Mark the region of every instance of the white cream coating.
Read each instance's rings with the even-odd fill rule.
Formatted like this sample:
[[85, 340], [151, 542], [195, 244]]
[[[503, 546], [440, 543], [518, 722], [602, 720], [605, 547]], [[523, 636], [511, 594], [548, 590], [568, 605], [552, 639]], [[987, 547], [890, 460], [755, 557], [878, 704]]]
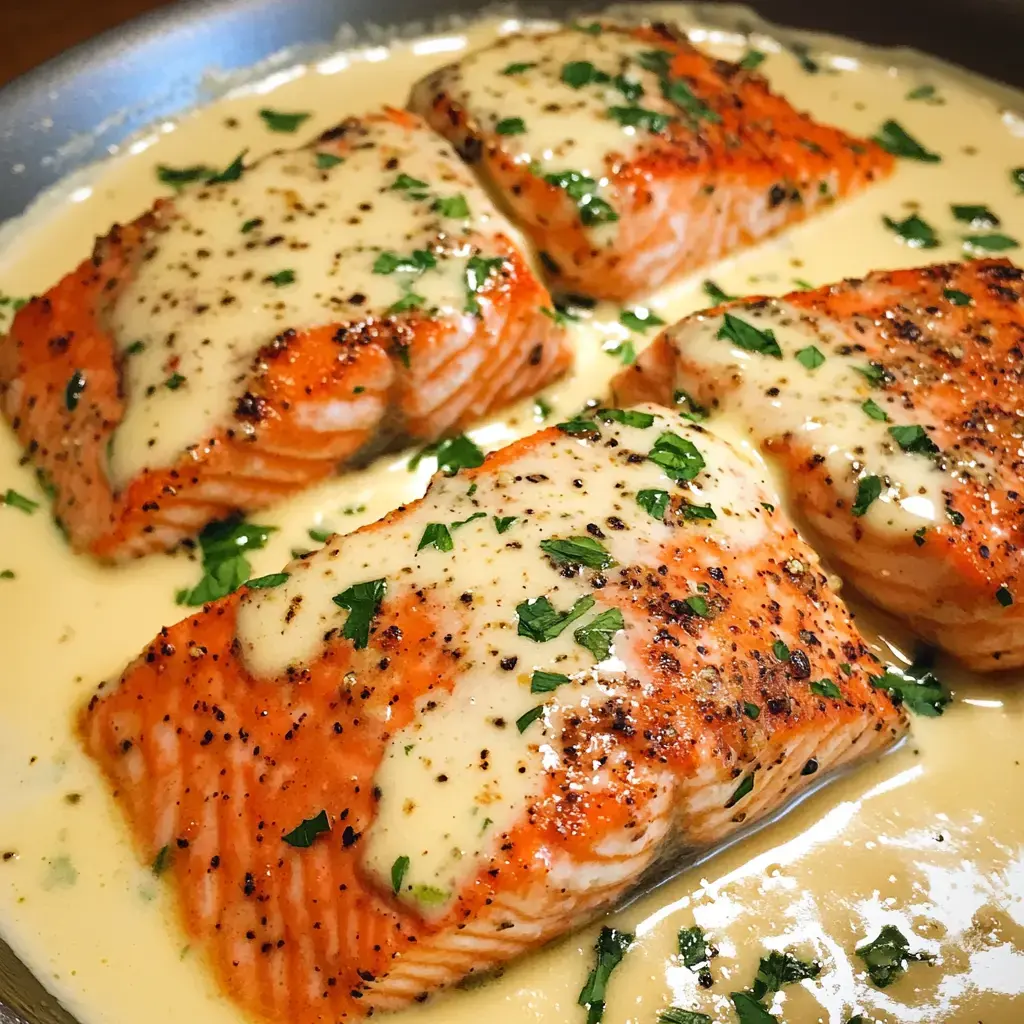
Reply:
[[[596, 692], [584, 685], [619, 676], [629, 663], [628, 638], [617, 632], [609, 658], [599, 663], [573, 636], [608, 608], [594, 579], [613, 579], [619, 566], [651, 564], [674, 531], [637, 504], [637, 492], [654, 488], [713, 509], [717, 519], [694, 521], [681, 529], [709, 537], [724, 550], [752, 546], [765, 534], [765, 516], [758, 503], [764, 486], [763, 471], [711, 433], [653, 405], [633, 410], [652, 417], [646, 426], [625, 425], [598, 415], [599, 440], [560, 435], [494, 473], [482, 473], [472, 488], [464, 476], [436, 476], [427, 497], [390, 526], [348, 538], [333, 539], [310, 559], [291, 563], [289, 580], [278, 588], [246, 592], [239, 609], [238, 630], [242, 658], [257, 676], [272, 678], [320, 659], [326, 634], [341, 627], [349, 614], [331, 599], [354, 584], [385, 578], [388, 602], [414, 594], [426, 596], [425, 615], [438, 614], [446, 648], [458, 653], [453, 694], [432, 691], [420, 701], [415, 722], [390, 737], [374, 782], [382, 793], [376, 816], [363, 838], [364, 863], [386, 889], [397, 857], [411, 857], [402, 895], [407, 898], [424, 885], [453, 897], [480, 868], [497, 838], [523, 819], [529, 799], [540, 796], [547, 722]], [[517, 605], [543, 597], [562, 613], [587, 596], [597, 602], [555, 638], [542, 643], [518, 634]], [[706, 463], [689, 485], [675, 484], [655, 462], [628, 460], [648, 453], [666, 432], [693, 444]], [[542, 541], [595, 537], [613, 562], [605, 571], [567, 571], [541, 550]], [[534, 669], [569, 674], [584, 686], [560, 688], [551, 702], [529, 691]], [[432, 544], [417, 551], [430, 523], [448, 525], [454, 549], [444, 552]], [[546, 718], [520, 733], [515, 724], [520, 716], [544, 703]], [[494, 518], [512, 516], [516, 520], [499, 534]], [[426, 912], [443, 912], [447, 905], [438, 898]], [[359, 687], [358, 673], [349, 673], [348, 686]]]
[[[788, 948], [825, 964], [821, 980], [787, 987], [772, 1004], [785, 1024], [844, 1024], [856, 1011], [887, 1024], [1018, 1024], [1024, 991], [1024, 816], [1020, 811], [1020, 745], [1024, 695], [1012, 678], [983, 680], [942, 665], [958, 699], [941, 720], [915, 720], [913, 741], [897, 753], [836, 783], [760, 833], [717, 853], [608, 920], [639, 935], [610, 984], [604, 1024], [651, 1024], [669, 1004], [702, 1010], [719, 1024], [736, 1023], [727, 992], [748, 987], [766, 950]], [[112, 571], [71, 555], [45, 516], [0, 507], [0, 566], [17, 574], [0, 582], [0, 628], [6, 641], [0, 690], [0, 846], [0, 892], [0, 933], [85, 1024], [240, 1024], [238, 1015], [180, 931], [171, 894], [139, 861], [119, 809], [71, 733], [71, 710], [181, 613], [173, 593], [198, 579], [197, 564], [161, 555]], [[1015, 238], [1024, 237], [1024, 203], [1009, 180], [1008, 167], [1020, 165], [1024, 120], [1003, 110], [1008, 93], [909, 53], [887, 54], [841, 40], [813, 53], [830, 72], [810, 76], [774, 41], [791, 38], [723, 5], [695, 12], [667, 2], [656, 6], [657, 16], [685, 20], [696, 42], [735, 58], [748, 44], [730, 29], [739, 17], [755, 27], [754, 45], [769, 55], [760, 70], [799, 108], [857, 134], [870, 134], [888, 116], [943, 155], [942, 164], [901, 163], [895, 177], [808, 223], [654, 296], [651, 305], [669, 322], [708, 305], [699, 281], [710, 276], [730, 294], [789, 291], [798, 277], [821, 284], [881, 267], [919, 266], [923, 252], [901, 245], [880, 220], [918, 210], [941, 234], [935, 260], [957, 259], [961, 232], [948, 213], [949, 202], [987, 202]], [[146, 210], [156, 193], [155, 164], [225, 166], [247, 145], [254, 158], [282, 143], [259, 122], [259, 107], [313, 111], [299, 142], [378, 101], [400, 105], [420, 76], [515, 27], [515, 21], [450, 30], [421, 41], [353, 51], [222, 101], [135, 144], [129, 153], [71, 184], [0, 238], [0, 289], [12, 296], [42, 290], [88, 255], [95, 235]], [[564, 1024], [583, 1020], [576, 999], [591, 962], [596, 924], [511, 967], [501, 979], [413, 1007], [398, 1018], [419, 1024]], [[259, 516], [281, 529], [252, 560], [254, 575], [277, 571], [293, 547], [308, 547], [307, 527], [352, 529], [423, 493], [431, 464], [411, 474], [403, 457], [323, 485]], [[630, 338], [611, 306], [574, 328], [579, 354], [577, 374], [544, 392], [554, 423], [601, 393], [621, 364], [603, 348]], [[940, 958], [936, 966], [913, 965], [902, 982], [882, 991], [869, 984], [853, 947], [891, 922]], [[676, 955], [676, 932], [697, 921], [718, 948], [712, 990], [703, 991]], [[899, 663], [913, 642], [893, 621], [858, 609], [858, 621], [879, 656]], [[527, 402], [473, 432], [489, 448], [534, 430], [539, 421]], [[8, 431], [0, 431], [0, 484], [41, 499]], [[903, 98], [923, 83], [934, 85], [942, 105]]]
[[[867, 357], [856, 351], [857, 337], [839, 322], [798, 309], [782, 300], [731, 310], [730, 315], [762, 332], [770, 331], [782, 352], [780, 357], [743, 348], [721, 334], [726, 316], [699, 316], [669, 331], [672, 344], [699, 377], [723, 383], [716, 388], [730, 418], [757, 445], [788, 435], [823, 459], [838, 492], [853, 506], [860, 481], [871, 475], [882, 478], [882, 495], [867, 508], [865, 522], [901, 533], [912, 533], [945, 518], [946, 496], [954, 480], [975, 477], [983, 486], [989, 476], [978, 460], [952, 451], [933, 455], [904, 451], [889, 432], [890, 427], [920, 426], [930, 433], [934, 426], [919, 409], [909, 414], [895, 397], [873, 387], [861, 369], [870, 369]], [[796, 356], [813, 347], [825, 358], [823, 364], [807, 368]], [[868, 401], [874, 403], [875, 417], [863, 409]]]
[[[114, 434], [110, 464], [113, 485], [122, 488], [144, 469], [170, 465], [187, 449], [200, 448], [217, 428], [227, 427], [259, 350], [281, 331], [380, 316], [410, 292], [422, 298], [422, 307], [459, 322], [467, 316], [467, 263], [479, 244], [486, 245], [508, 225], [443, 140], [384, 121], [372, 121], [340, 164], [324, 167], [318, 154], [334, 152], [330, 145], [273, 153], [230, 183], [189, 187], [175, 202], [175, 216], [147, 246], [147, 256], [110, 311], [110, 327], [125, 356], [126, 412]], [[376, 259], [386, 251], [408, 258], [415, 250], [430, 251], [437, 265], [423, 271], [373, 272]], [[438, 199], [465, 197], [470, 217], [446, 218], [433, 207]], [[283, 271], [295, 280], [274, 283]], [[401, 174], [426, 186], [409, 186]]]
[[[608, 112], [612, 108], [632, 105], [621, 90], [611, 83], [593, 82], [576, 88], [562, 80], [563, 68], [572, 63], [585, 62], [612, 78], [620, 74], [644, 90], [634, 104], [677, 118], [681, 111], [662, 96], [657, 75], [641, 66], [636, 56], [653, 49], [652, 44], [633, 40], [617, 32], [595, 35], [568, 28], [535, 41], [518, 36], [503, 40], [499, 45], [469, 56], [455, 75], [445, 76], [444, 85], [459, 99], [467, 99], [483, 130], [492, 132], [501, 121], [520, 119], [526, 131], [502, 136], [502, 147], [520, 163], [538, 162], [546, 173], [574, 170], [601, 181], [618, 161], [628, 160], [649, 134], [646, 129], [623, 125]], [[506, 69], [517, 64], [532, 66], [506, 75]], [[574, 134], [566, 138], [567, 116]]]

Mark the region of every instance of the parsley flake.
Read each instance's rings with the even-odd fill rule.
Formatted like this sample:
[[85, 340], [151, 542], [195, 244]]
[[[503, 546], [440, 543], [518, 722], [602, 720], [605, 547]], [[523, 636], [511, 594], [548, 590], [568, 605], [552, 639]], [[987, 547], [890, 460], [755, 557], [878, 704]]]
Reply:
[[693, 480], [705, 467], [705, 461], [698, 449], [688, 440], [670, 432], [666, 432], [661, 434], [648, 454], [647, 458], [661, 467], [668, 477], [676, 482]]
[[651, 326], [663, 326], [666, 322], [646, 307], [635, 307], [630, 310], [622, 310], [619, 319], [620, 324], [633, 331], [644, 332]]
[[586, 535], [564, 539], [544, 540], [540, 542], [541, 549], [557, 563], [573, 566], [582, 566], [593, 569], [604, 569], [614, 565], [614, 561], [601, 543]]
[[397, 895], [400, 891], [404, 880], [410, 867], [410, 857], [403, 855], [396, 858], [392, 865], [390, 874], [391, 876], [392, 892]]
[[812, 681], [809, 685], [811, 692], [817, 695], [833, 699], [842, 699], [842, 694], [838, 687], [833, 681], [827, 679], [823, 679], [818, 681]]
[[362, 649], [368, 646], [370, 625], [378, 611], [387, 589], [386, 579], [377, 579], [353, 585], [331, 599], [334, 603], [349, 611], [342, 633], [345, 638], [352, 640], [355, 649]]
[[908, 453], [929, 455], [938, 453], [940, 449], [930, 438], [924, 428], [919, 425], [905, 425], [888, 427], [888, 432], [903, 451]]
[[772, 647], [773, 653], [777, 660], [781, 662], [787, 662], [790, 658], [790, 650], [783, 640], [774, 640]]
[[263, 548], [275, 528], [249, 523], [243, 520], [229, 519], [208, 524], [198, 537], [202, 555], [203, 576], [195, 587], [177, 592], [177, 603], [181, 605], [198, 606], [217, 600], [236, 590], [251, 578], [251, 567], [245, 553]]
[[427, 524], [417, 548], [417, 552], [431, 545], [441, 552], [449, 552], [453, 550], [453, 540], [449, 529], [446, 524], [432, 522]]
[[261, 108], [258, 113], [269, 131], [277, 133], [294, 133], [311, 116], [311, 112], [282, 112], [267, 108]]
[[716, 335], [718, 340], [728, 340], [741, 349], [781, 359], [783, 353], [770, 328], [762, 331], [743, 320], [729, 313], [725, 313], [722, 325]]
[[860, 406], [863, 412], [876, 421], [885, 422], [889, 422], [889, 416], [874, 400], [869, 398]]
[[537, 66], [536, 62], [514, 62], [509, 64], [502, 70], [501, 74], [507, 76], [512, 76], [521, 74]]
[[708, 409], [698, 404], [689, 393], [684, 390], [680, 389], [675, 391], [673, 401], [676, 406], [680, 408], [680, 416], [693, 422], [702, 422], [708, 418]]
[[597, 410], [596, 417], [606, 423], [611, 422], [617, 422], [624, 425], [640, 429], [647, 429], [655, 423], [655, 415], [637, 410], [627, 410], [612, 408], [602, 408]]
[[610, 117], [623, 127], [639, 128], [654, 134], [662, 133], [673, 119], [664, 113], [635, 105], [628, 106], [613, 106], [608, 108], [608, 113]]
[[449, 197], [441, 197], [435, 200], [433, 208], [444, 217], [456, 219], [464, 219], [470, 217], [470, 209], [466, 197], [462, 194], [457, 194]]
[[885, 988], [900, 978], [912, 961], [932, 962], [932, 957], [924, 952], [910, 953], [909, 942], [899, 929], [892, 925], [884, 925], [876, 938], [870, 942], [856, 948], [855, 951], [865, 964], [872, 982], [879, 988]]
[[318, 151], [316, 154], [316, 165], [318, 169], [327, 170], [332, 168], [344, 162], [344, 158], [332, 153]]
[[738, 62], [738, 66], [748, 71], [754, 71], [766, 58], [766, 54], [755, 49], [749, 49]]
[[294, 283], [296, 279], [295, 271], [291, 269], [285, 269], [272, 274], [263, 279], [268, 283], [272, 284], [276, 287], [282, 287], [286, 285]]
[[460, 435], [427, 446], [414, 456], [407, 465], [410, 470], [415, 470], [424, 457], [437, 457], [438, 469], [443, 471], [447, 476], [454, 476], [460, 469], [475, 468], [483, 464], [484, 456], [480, 448], [466, 435]]
[[577, 643], [589, 651], [600, 663], [609, 657], [614, 636], [617, 632], [624, 629], [625, 625], [621, 611], [617, 608], [604, 610], [592, 620], [574, 631], [574, 638]]
[[516, 607], [518, 622], [517, 634], [539, 643], [546, 642], [556, 638], [572, 623], [584, 615], [595, 604], [595, 600], [590, 594], [577, 599], [570, 610], [564, 613], [557, 611], [546, 596], [528, 600], [520, 603]]
[[644, 489], [637, 492], [636, 497], [637, 504], [647, 512], [653, 519], [662, 520], [669, 503], [669, 495], [667, 491], [655, 489]]
[[745, 714], [752, 720], [758, 720], [760, 713], [760, 709], [758, 705], [750, 702], [744, 702], [743, 706]]
[[947, 288], [943, 290], [943, 296], [954, 305], [959, 306], [966, 306], [972, 304], [971, 296], [961, 290]]
[[1017, 248], [1019, 244], [1017, 240], [1005, 234], [999, 233], [990, 233], [982, 235], [970, 235], [963, 238], [964, 248], [970, 252], [1001, 252]]
[[726, 810], [734, 806], [754, 789], [754, 778], [756, 769], [743, 778], [730, 798], [725, 805]]
[[713, 280], [708, 279], [703, 282], [702, 287], [704, 292], [715, 305], [721, 305], [735, 300], [737, 296], [732, 296], [723, 291]]
[[521, 734], [535, 721], [542, 717], [544, 712], [544, 705], [538, 705], [525, 713], [518, 718], [515, 723], [518, 731]]
[[878, 476], [870, 475], [859, 479], [855, 501], [851, 510], [853, 516], [858, 517], [864, 516], [872, 504], [880, 497], [882, 490], [882, 481]]
[[587, 1008], [587, 1017], [586, 1024], [599, 1024], [603, 1019], [608, 982], [612, 973], [621, 962], [634, 939], [634, 935], [604, 926], [601, 930], [595, 946], [596, 961], [578, 997], [578, 1005]]
[[296, 828], [282, 837], [283, 841], [296, 848], [309, 848], [318, 836], [331, 831], [326, 810], [322, 810], [312, 818], [303, 820]]
[[548, 174], [543, 177], [547, 183], [564, 191], [569, 199], [576, 204], [581, 222], [586, 226], [591, 226], [618, 221], [619, 215], [606, 200], [597, 195], [598, 184], [596, 180], [578, 171], [567, 170]]
[[187, 378], [179, 373], [175, 372], [163, 382], [165, 387], [169, 390], [176, 391], [186, 382]]
[[712, 1018], [706, 1014], [676, 1007], [670, 1007], [659, 1012], [658, 1019], [658, 1024], [712, 1024]]
[[235, 157], [235, 159], [222, 171], [214, 174], [206, 180], [208, 184], [218, 184], [234, 182], [240, 179], [244, 171], [244, 157], [248, 151], [244, 150]]
[[1000, 218], [986, 206], [982, 204], [951, 204], [950, 209], [956, 220], [969, 224], [972, 228], [981, 229], [988, 229], [1000, 226]]
[[490, 279], [505, 263], [504, 257], [486, 258], [474, 254], [467, 262], [465, 273], [465, 281], [467, 292], [466, 312], [479, 313], [480, 308], [476, 295]]
[[156, 171], [157, 178], [160, 182], [173, 188], [177, 191], [181, 190], [185, 185], [207, 180], [216, 172], [204, 165], [195, 165], [181, 168], [177, 168], [162, 164], [157, 166]]
[[283, 585], [290, 577], [290, 573], [284, 572], [279, 572], [265, 575], [247, 580], [244, 585], [250, 589], [263, 589], [274, 588]]
[[939, 237], [933, 228], [917, 214], [913, 213], [900, 222], [888, 216], [883, 216], [883, 223], [894, 232], [910, 247], [928, 249], [937, 247], [940, 243]]
[[502, 119], [498, 121], [495, 126], [496, 133], [503, 136], [511, 136], [525, 134], [527, 130], [525, 122], [522, 118], [514, 117]]
[[552, 692], [562, 685], [570, 684], [571, 680], [569, 676], [559, 673], [553, 673], [540, 670], [536, 670], [532, 673], [530, 692], [534, 694]]
[[802, 961], [791, 953], [772, 950], [768, 955], [761, 957], [752, 990], [753, 997], [762, 1002], [766, 996], [778, 991], [785, 985], [795, 983], [804, 980], [817, 978], [821, 972], [821, 965], [814, 961]]
[[572, 88], [577, 90], [591, 84], [605, 84], [611, 81], [611, 75], [596, 68], [594, 64], [588, 61], [573, 61], [563, 65], [560, 76], [561, 81]]
[[515, 523], [518, 517], [514, 516], [501, 517], [493, 516], [492, 519], [495, 527], [498, 534], [503, 534]]
[[779, 1020], [748, 993], [734, 992], [730, 994], [735, 1008], [739, 1024], [780, 1024]]
[[889, 666], [883, 675], [870, 677], [870, 683], [875, 688], [887, 691], [897, 705], [902, 705], [915, 714], [925, 717], [939, 717], [951, 699], [942, 682], [936, 677], [927, 663], [917, 662], [906, 668]]
[[933, 163], [941, 161], [941, 156], [928, 150], [908, 133], [894, 120], [889, 120], [884, 122], [879, 131], [872, 139], [876, 143], [893, 155], [898, 157]]
[[826, 358], [824, 354], [814, 345], [810, 345], [796, 352], [795, 357], [807, 370], [811, 371], [819, 367], [825, 362]]

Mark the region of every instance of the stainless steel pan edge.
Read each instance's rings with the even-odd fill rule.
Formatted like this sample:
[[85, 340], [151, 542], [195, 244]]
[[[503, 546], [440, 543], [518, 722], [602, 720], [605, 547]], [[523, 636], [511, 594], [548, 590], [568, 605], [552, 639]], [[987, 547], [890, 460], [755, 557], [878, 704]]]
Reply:
[[[160, 118], [173, 117], [211, 98], [208, 75], [212, 69], [222, 73], [241, 72], [251, 66], [330, 47], [342, 26], [352, 26], [355, 38], [386, 26], [434, 25], [446, 16], [481, 12], [478, 0], [189, 0], [147, 15], [89, 41], [48, 62], [0, 90], [0, 221], [20, 214], [41, 193], [68, 174], [100, 159], [113, 147]], [[1024, 35], [1024, 0], [860, 0], [856, 3], [811, 3], [806, 0], [755, 0], [753, 6], [768, 20], [798, 28], [850, 36], [866, 42], [890, 46], [912, 46], [1009, 84], [1024, 86], [1024, 64], [1018, 55]], [[76, 1024], [70, 1016], [0, 939], [0, 1024]], [[566, 16], [603, 7], [608, 3], [523, 0], [515, 8], [522, 14]]]

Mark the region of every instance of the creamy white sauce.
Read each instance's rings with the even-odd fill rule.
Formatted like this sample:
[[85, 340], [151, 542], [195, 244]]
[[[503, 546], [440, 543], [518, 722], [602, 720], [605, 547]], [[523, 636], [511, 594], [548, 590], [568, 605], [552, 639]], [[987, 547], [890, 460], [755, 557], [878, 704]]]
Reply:
[[[121, 489], [146, 468], [170, 466], [185, 450], [202, 446], [213, 432], [232, 423], [232, 407], [254, 371], [254, 356], [281, 330], [381, 317], [410, 295], [424, 311], [460, 324], [467, 315], [467, 264], [482, 243], [493, 258], [495, 235], [509, 227], [445, 142], [385, 121], [374, 121], [349, 136], [344, 150], [327, 141], [316, 147], [270, 155], [229, 183], [190, 186], [174, 201], [174, 215], [145, 243], [146, 256], [110, 311], [110, 328], [125, 357], [126, 415], [115, 431], [109, 462], [113, 485]], [[464, 198], [469, 216], [445, 217], [436, 209], [439, 201]], [[375, 273], [378, 258], [387, 253], [406, 259], [401, 269]], [[433, 264], [421, 270], [410, 260], [415, 252], [429, 254]], [[367, 396], [371, 416], [377, 402]], [[341, 151], [343, 163], [331, 163]]]
[[[989, 476], [976, 458], [949, 451], [941, 459], [903, 450], [889, 432], [890, 428], [918, 426], [929, 432], [936, 425], [904, 408], [898, 400], [875, 389], [861, 370], [870, 369], [866, 358], [850, 351], [857, 337], [836, 321], [801, 310], [780, 300], [765, 305], [731, 311], [731, 316], [761, 332], [770, 332], [781, 354], [777, 356], [739, 346], [723, 334], [725, 316], [700, 316], [671, 332], [673, 343], [689, 362], [721, 384], [715, 388], [735, 425], [742, 426], [755, 445], [789, 434], [823, 459], [839, 493], [853, 505], [861, 479], [877, 475], [885, 484], [879, 499], [866, 508], [865, 522], [901, 533], [911, 533], [942, 520], [953, 478], [976, 478], [983, 487]], [[812, 351], [824, 361], [814, 366], [808, 353]], [[810, 365], [800, 362], [801, 352]]]
[[[1016, 1024], [1024, 994], [1024, 820], [1019, 753], [1024, 701], [1013, 680], [982, 680], [942, 667], [958, 698], [940, 720], [915, 720], [915, 736], [901, 751], [834, 784], [779, 822], [702, 862], [613, 917], [639, 936], [609, 985], [605, 1024], [651, 1024], [668, 1004], [703, 1010], [722, 1022], [734, 1020], [727, 993], [751, 985], [759, 957], [772, 947], [818, 956], [825, 968], [819, 980], [785, 988], [772, 1004], [786, 1024], [843, 1023], [855, 1012], [902, 1024], [975, 1021]], [[170, 892], [137, 860], [123, 818], [71, 733], [71, 713], [100, 679], [114, 676], [163, 624], [178, 620], [175, 589], [196, 582], [199, 567], [183, 557], [156, 556], [112, 571], [72, 556], [45, 515], [1, 507], [0, 567], [16, 574], [0, 581], [5, 660], [0, 687], [0, 933], [84, 1022], [237, 1022], [238, 1015], [181, 936]], [[931, 62], [900, 56], [900, 67], [845, 42], [818, 56], [827, 72], [807, 76], [794, 58], [759, 33], [754, 43], [770, 55], [761, 70], [799, 107], [855, 133], [869, 134], [889, 116], [943, 156], [941, 165], [900, 163], [896, 176], [850, 202], [652, 298], [656, 312], [669, 321], [708, 304], [699, 282], [706, 275], [732, 294], [789, 291], [797, 277], [818, 284], [877, 268], [918, 265], [923, 252], [903, 246], [880, 222], [918, 209], [944, 239], [934, 259], [957, 258], [961, 231], [949, 213], [949, 202], [986, 202], [1002, 219], [1005, 233], [1024, 238], [1024, 202], [1010, 182], [1008, 169], [1024, 163], [1022, 120], [1001, 110], [1007, 93], [967, 82]], [[0, 263], [0, 290], [14, 296], [41, 290], [89, 253], [94, 236], [143, 211], [159, 190], [152, 171], [156, 164], [225, 166], [247, 145], [253, 158], [282, 144], [257, 117], [259, 107], [314, 111], [296, 142], [382, 101], [402, 105], [412, 82], [466, 47], [490, 40], [499, 23], [414, 43], [364, 50], [276, 79], [261, 92], [234, 96], [149, 136], [8, 231]], [[496, 982], [411, 1008], [404, 1019], [449, 1024], [485, 1020], [558, 1024], [584, 1020], [576, 999], [592, 959], [594, 927], [513, 966]], [[278, 570], [292, 547], [308, 547], [307, 527], [349, 530], [422, 493], [432, 463], [409, 473], [404, 456], [325, 484], [258, 518], [281, 529], [252, 559], [254, 574]], [[618, 309], [602, 308], [576, 330], [579, 352], [577, 375], [546, 392], [552, 423], [603, 392], [620, 363], [606, 350], [632, 336], [616, 322]], [[936, 965], [914, 964], [900, 983], [882, 991], [871, 986], [852, 950], [884, 923], [897, 923], [916, 947], [938, 955]], [[711, 964], [715, 986], [705, 993], [675, 954], [676, 931], [697, 921], [720, 952]], [[538, 426], [531, 402], [473, 431], [478, 442], [491, 448]], [[0, 432], [0, 489], [41, 497], [7, 430]], [[898, 661], [913, 645], [893, 622], [865, 612], [858, 617], [880, 657]], [[747, 44], [729, 33], [696, 26], [694, 39], [736, 56]], [[932, 83], [942, 104], [904, 99], [908, 91]], [[661, 15], [694, 17], [672, 5], [658, 5]]]

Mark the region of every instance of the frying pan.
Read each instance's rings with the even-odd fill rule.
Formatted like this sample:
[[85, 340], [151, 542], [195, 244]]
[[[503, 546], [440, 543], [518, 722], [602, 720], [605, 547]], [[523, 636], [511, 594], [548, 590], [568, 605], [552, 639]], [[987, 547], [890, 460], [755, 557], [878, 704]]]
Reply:
[[[151, 13], [53, 59], [0, 90], [0, 221], [18, 215], [42, 192], [64, 176], [103, 157], [108, 150], [156, 120], [171, 117], [210, 99], [205, 77], [212, 68], [222, 72], [240, 71], [287, 51], [290, 59], [330, 49], [341, 25], [355, 28], [354, 41], [374, 27], [394, 25], [411, 32], [417, 23], [426, 29], [448, 14], [482, 14], [480, 0], [190, 0]], [[816, 3], [805, 0], [754, 0], [753, 6], [762, 17], [782, 25], [852, 37], [876, 45], [911, 46], [1009, 84], [1024, 87], [1024, 67], [1019, 53], [1024, 34], [1024, 0], [859, 0], [855, 3]], [[0, 939], [0, 1024], [76, 1024]], [[607, 2], [578, 3], [555, 0], [521, 0], [515, 11], [526, 15], [567, 17], [608, 6]]]

